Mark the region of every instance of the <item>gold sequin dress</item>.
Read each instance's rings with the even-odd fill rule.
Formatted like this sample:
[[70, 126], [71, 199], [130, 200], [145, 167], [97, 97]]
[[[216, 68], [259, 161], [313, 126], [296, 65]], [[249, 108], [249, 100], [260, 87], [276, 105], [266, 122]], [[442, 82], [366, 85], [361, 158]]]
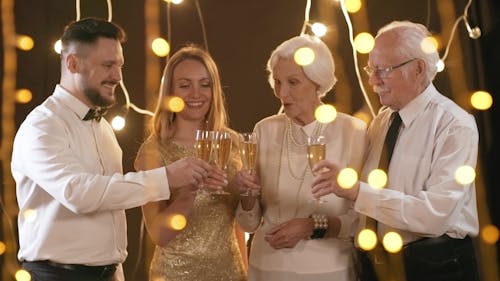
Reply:
[[[200, 193], [196, 196], [193, 207], [187, 219], [189, 224], [165, 247], [156, 246], [150, 268], [150, 281], [201, 281], [205, 280], [210, 281], [234, 281], [247, 280], [246, 271], [234, 230], [234, 225], [235, 214], [238, 203], [238, 195], [230, 187], [225, 190], [231, 192], [231, 195], [216, 195]], [[167, 144], [155, 144], [165, 163], [170, 163], [184, 157], [194, 155], [194, 148], [187, 148], [170, 141]], [[237, 162], [234, 157], [237, 150], [233, 147], [231, 152], [232, 156], [228, 169], [228, 175], [230, 180], [235, 174]]]

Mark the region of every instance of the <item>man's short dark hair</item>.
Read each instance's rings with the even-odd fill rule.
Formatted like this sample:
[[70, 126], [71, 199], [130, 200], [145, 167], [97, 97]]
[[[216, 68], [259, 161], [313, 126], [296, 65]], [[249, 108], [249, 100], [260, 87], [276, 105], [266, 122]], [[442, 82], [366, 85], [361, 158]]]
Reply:
[[93, 18], [87, 18], [75, 21], [67, 25], [64, 30], [63, 34], [61, 38], [61, 42], [63, 47], [71, 43], [77, 43], [92, 44], [96, 42], [99, 38], [103, 37], [117, 40], [122, 43], [126, 40], [126, 35], [123, 29], [118, 25], [103, 19]]

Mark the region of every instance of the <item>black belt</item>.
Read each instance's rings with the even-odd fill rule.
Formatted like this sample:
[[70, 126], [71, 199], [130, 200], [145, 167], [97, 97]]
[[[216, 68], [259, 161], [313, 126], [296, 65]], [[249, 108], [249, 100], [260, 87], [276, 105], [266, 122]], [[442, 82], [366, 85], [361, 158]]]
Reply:
[[32, 262], [26, 261], [22, 263], [30, 263], [44, 265], [52, 267], [64, 269], [78, 273], [81, 273], [96, 276], [103, 278], [111, 277], [115, 272], [118, 264], [112, 264], [100, 266], [92, 266], [77, 264], [64, 264], [55, 262], [48, 260], [44, 260], [42, 261], [34, 261]]

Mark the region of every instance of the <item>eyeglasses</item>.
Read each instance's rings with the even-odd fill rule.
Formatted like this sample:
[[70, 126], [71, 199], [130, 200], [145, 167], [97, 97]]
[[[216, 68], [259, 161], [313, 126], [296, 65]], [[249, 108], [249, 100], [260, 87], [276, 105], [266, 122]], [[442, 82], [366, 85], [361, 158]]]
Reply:
[[367, 65], [363, 69], [369, 76], [374, 75], [378, 77], [379, 78], [386, 78], [389, 74], [391, 72], [396, 69], [401, 67], [417, 59], [418, 58], [413, 58], [411, 59], [406, 61], [402, 63], [384, 68], [377, 68], [371, 67]]

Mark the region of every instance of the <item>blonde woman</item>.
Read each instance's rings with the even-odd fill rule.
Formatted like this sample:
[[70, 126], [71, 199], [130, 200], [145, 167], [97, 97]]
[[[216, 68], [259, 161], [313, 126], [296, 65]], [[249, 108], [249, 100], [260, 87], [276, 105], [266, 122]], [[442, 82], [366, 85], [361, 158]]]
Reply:
[[[198, 280], [246, 280], [245, 251], [244, 240], [239, 231], [235, 230], [234, 218], [238, 202], [238, 191], [230, 182], [241, 164], [237, 152], [236, 141], [233, 146], [228, 167], [226, 171], [229, 184], [223, 189], [230, 194], [210, 194], [201, 192], [180, 192], [172, 194], [172, 199], [149, 203], [142, 208], [147, 230], [156, 247], [150, 269], [150, 280], [163, 280], [167, 281]], [[216, 64], [207, 52], [195, 46], [188, 46], [180, 49], [169, 60], [164, 71], [156, 111], [154, 115], [151, 134], [142, 146], [136, 158], [136, 169], [141, 170], [163, 165], [184, 157], [194, 157], [195, 132], [199, 129], [228, 131], [235, 139], [235, 133], [227, 126], [227, 116], [219, 74]], [[166, 98], [176, 96], [184, 99], [185, 107], [181, 112], [173, 113], [163, 106]], [[187, 226], [178, 232], [164, 224], [173, 214], [181, 214], [187, 218]], [[203, 185], [214, 184], [214, 179], [209, 174]]]

